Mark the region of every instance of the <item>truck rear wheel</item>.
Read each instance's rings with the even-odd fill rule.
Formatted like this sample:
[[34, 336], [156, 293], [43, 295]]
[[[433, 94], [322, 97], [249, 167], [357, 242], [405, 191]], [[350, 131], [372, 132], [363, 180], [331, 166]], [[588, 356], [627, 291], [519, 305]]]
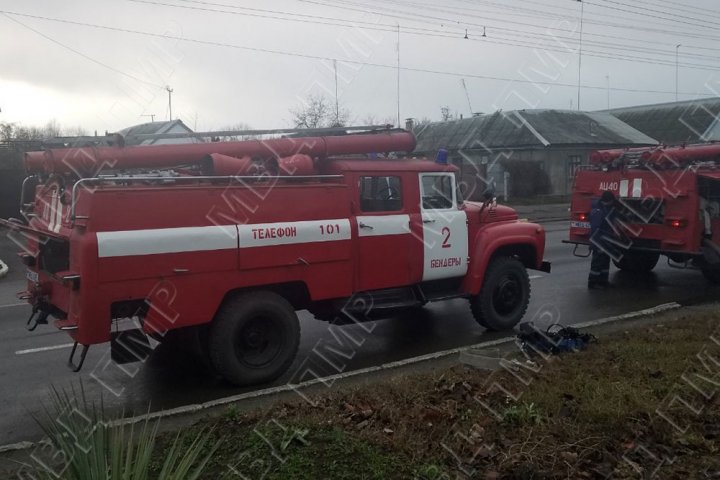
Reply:
[[652, 271], [657, 264], [659, 259], [659, 253], [639, 251], [634, 251], [632, 252], [626, 252], [618, 261], [613, 260], [614, 265], [621, 270], [636, 273], [646, 273]]
[[518, 259], [511, 257], [497, 257], [491, 261], [486, 272], [484, 282], [479, 294], [470, 299], [472, 313], [475, 319], [480, 325], [489, 330], [499, 331], [512, 329], [522, 318], [528, 307], [530, 295], [530, 283], [528, 274], [524, 266]]
[[208, 339], [208, 345], [211, 363], [220, 375], [232, 383], [238, 385], [248, 385], [269, 382], [277, 378], [285, 372], [292, 362], [297, 352], [300, 338], [299, 322], [295, 311], [288, 301], [276, 293], [267, 291], [258, 291], [238, 295], [225, 301], [218, 312], [210, 328]]

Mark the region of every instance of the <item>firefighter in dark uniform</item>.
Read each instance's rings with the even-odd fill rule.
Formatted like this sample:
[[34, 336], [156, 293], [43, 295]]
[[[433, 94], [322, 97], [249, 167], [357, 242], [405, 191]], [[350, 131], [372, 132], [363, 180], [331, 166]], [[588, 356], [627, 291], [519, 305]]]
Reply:
[[600, 198], [593, 201], [590, 217], [591, 231], [591, 244], [590, 248], [592, 253], [590, 271], [588, 279], [588, 288], [606, 288], [610, 286], [609, 279], [610, 257], [609, 253], [614, 249], [612, 241], [614, 234], [613, 222], [616, 215], [615, 209], [616, 203], [616, 199], [613, 193], [609, 191], [604, 191]]

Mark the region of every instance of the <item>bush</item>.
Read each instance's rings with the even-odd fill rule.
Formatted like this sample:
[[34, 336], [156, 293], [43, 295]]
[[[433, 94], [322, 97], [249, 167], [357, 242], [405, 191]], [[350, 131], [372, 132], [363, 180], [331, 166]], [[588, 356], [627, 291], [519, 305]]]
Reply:
[[44, 415], [37, 420], [47, 437], [49, 444], [58, 455], [52, 457], [60, 460], [57, 465], [49, 465], [44, 462], [26, 466], [33, 470], [33, 478], [60, 480], [148, 480], [152, 478], [160, 480], [194, 480], [200, 477], [219, 445], [219, 441], [212, 445], [210, 441], [211, 432], [203, 431], [193, 436], [182, 434], [177, 435], [159, 465], [152, 465], [158, 434], [159, 422], [144, 421], [137, 424], [125, 424], [120, 417], [108, 418], [102, 405], [98, 406], [88, 402], [81, 386], [80, 392], [69, 392], [53, 390], [50, 406], [45, 408]]

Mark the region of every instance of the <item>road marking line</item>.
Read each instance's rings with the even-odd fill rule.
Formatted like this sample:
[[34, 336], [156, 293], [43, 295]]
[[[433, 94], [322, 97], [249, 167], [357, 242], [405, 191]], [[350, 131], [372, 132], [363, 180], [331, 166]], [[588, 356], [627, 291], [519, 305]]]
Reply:
[[28, 303], [22, 302], [20, 303], [8, 304], [4, 305], [0, 305], [0, 308], [7, 308], [19, 306], [26, 305], [28, 305]]
[[50, 346], [34, 348], [30, 349], [20, 350], [15, 352], [16, 355], [22, 355], [26, 354], [35, 353], [60, 349], [72, 347], [75, 343], [70, 343], [66, 344]]
[[541, 278], [545, 277], [542, 275], [532, 275], [528, 277], [530, 278], [528, 279], [535, 279]]

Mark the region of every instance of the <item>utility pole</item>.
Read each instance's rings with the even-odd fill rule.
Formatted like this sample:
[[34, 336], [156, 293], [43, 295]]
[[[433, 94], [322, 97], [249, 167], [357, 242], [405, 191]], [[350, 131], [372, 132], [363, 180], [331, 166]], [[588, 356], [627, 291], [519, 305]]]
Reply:
[[462, 77], [461, 82], [465, 92], [470, 112], [471, 117], [473, 116], [474, 112], [472, 108], [471, 102], [468, 90], [466, 84], [464, 77], [463, 79]]
[[398, 22], [397, 27], [397, 124], [399, 128], [401, 124], [400, 105], [400, 64], [400, 26]]
[[610, 74], [606, 75], [607, 87], [607, 108], [609, 111], [610, 107]]
[[679, 48], [683, 45], [681, 44], [677, 44], [676, 47], [676, 72], [675, 85], [675, 101], [678, 101], [678, 96], [679, 74]]
[[582, 53], [583, 22], [584, 10], [584, 4], [583, 0], [575, 0], [581, 4], [580, 13], [580, 33], [579, 38], [578, 61], [578, 73], [577, 96], [577, 104], [578, 112], [581, 108], [581, 75]]
[[337, 63], [336, 59], [333, 59], [333, 63], [335, 80], [335, 108], [336, 112], [335, 119], [335, 126], [339, 126], [339, 110], [338, 87]]
[[172, 94], [174, 90], [168, 85], [165, 88], [168, 93], [169, 114], [169, 120], [172, 120]]

